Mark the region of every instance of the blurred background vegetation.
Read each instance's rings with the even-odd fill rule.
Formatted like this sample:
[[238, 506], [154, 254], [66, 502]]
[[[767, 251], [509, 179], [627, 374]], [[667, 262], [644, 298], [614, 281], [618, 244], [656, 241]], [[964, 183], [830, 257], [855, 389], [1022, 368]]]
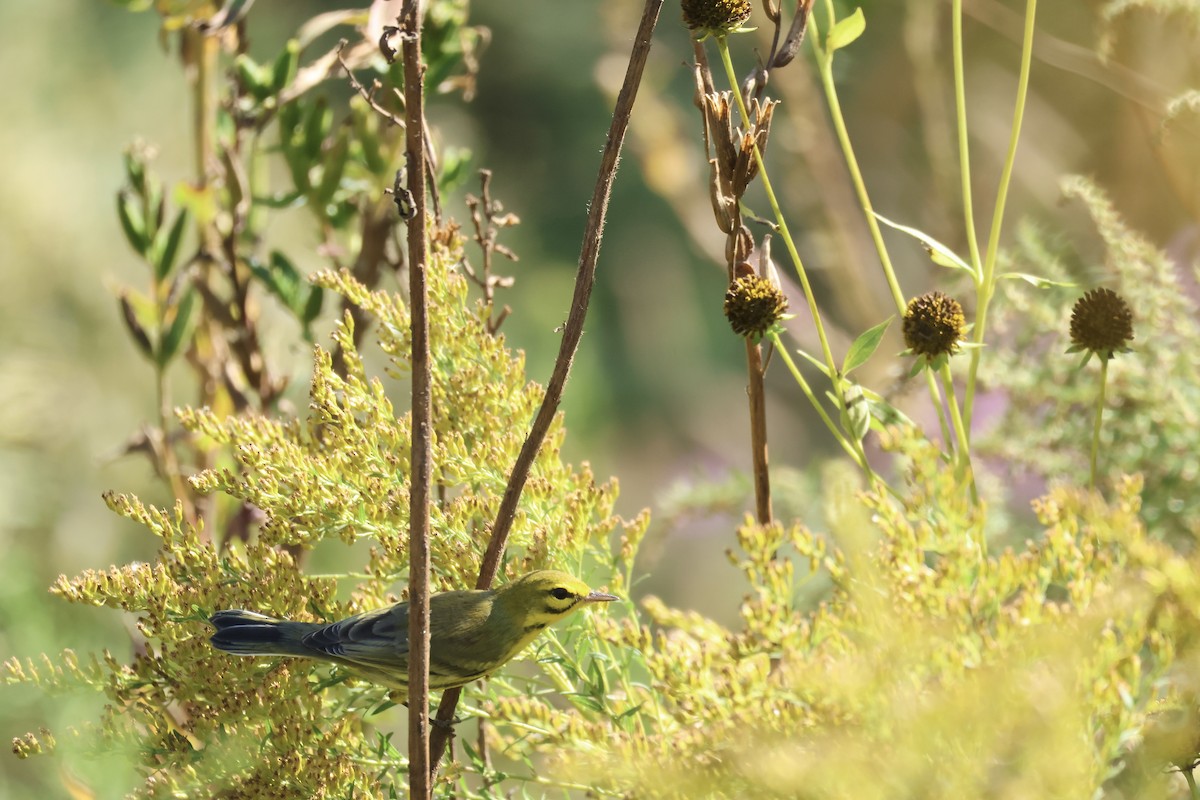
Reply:
[[[123, 179], [121, 153], [137, 138], [158, 150], [157, 168], [170, 185], [191, 176], [189, 98], [175, 58], [159, 46], [157, 18], [94, 0], [65, 0], [55, 3], [0, 3], [0, 63], [6, 76], [0, 136], [0, 500], [0, 659], [60, 649], [122, 649], [128, 639], [114, 614], [51, 600], [45, 589], [57, 575], [152, 557], [155, 541], [105, 509], [99, 493], [116, 488], [161, 504], [169, 495], [142, 457], [122, 454], [131, 436], [156, 413], [151, 369], [129, 340], [118, 311], [116, 288], [145, 279], [116, 222], [113, 197]], [[722, 235], [712, 226], [698, 118], [692, 105], [691, 49], [675, 3], [667, 2], [610, 212], [595, 298], [566, 399], [568, 460], [589, 460], [598, 475], [620, 478], [619, 511], [630, 517], [648, 505], [655, 515], [643, 567], [664, 600], [730, 621], [743, 588], [723, 555], [734, 522], [748, 506], [743, 347], [720, 314], [725, 286]], [[472, 7], [472, 22], [491, 29], [473, 102], [433, 101], [429, 116], [446, 141], [472, 150], [472, 166], [493, 169], [492, 193], [523, 221], [503, 239], [522, 259], [507, 270], [517, 279], [501, 300], [514, 308], [503, 329], [511, 345], [526, 351], [531, 378], [548, 377], [567, 307], [584, 218], [611, 104], [641, 4], [630, 0], [600, 3], [513, 0]], [[1200, 151], [1195, 113], [1163, 133], [1166, 102], [1200, 83], [1200, 64], [1186, 15], [1122, 14], [1106, 27], [1107, 1], [1043, 3], [1023, 140], [1007, 219], [1035, 221], [1083, 269], [1101, 281], [1103, 247], [1082, 207], [1062, 204], [1058, 180], [1068, 172], [1092, 175], [1130, 225], [1183, 264], [1200, 254]], [[839, 58], [839, 88], [847, 120], [877, 211], [963, 250], [953, 127], [947, 2], [863, 2], [868, 31]], [[819, 292], [847, 340], [893, 313], [808, 64], [804, 58], [773, 76], [770, 93], [783, 100], [768, 156]], [[967, 89], [978, 196], [990, 198], [1008, 141], [1023, 4], [1013, 0], [975, 0], [966, 4]], [[801, 514], [814, 502], [817, 469], [831, 446], [781, 369], [767, 374], [771, 452], [780, 518]], [[89, 715], [97, 698], [48, 698], [25, 686], [0, 693], [0, 729], [15, 732]], [[292, 318], [266, 304], [262, 327], [267, 349], [293, 379], [287, 398], [303, 408], [311, 358]], [[250, 52], [268, 60], [301, 20], [328, 8], [325, 2], [258, 0]], [[63, 791], [36, 762], [0, 759], [0, 797]], [[945, 281], [915, 243], [896, 235], [891, 241], [905, 288], [912, 295]], [[324, 265], [307, 226], [283, 220], [272, 232], [307, 270]], [[906, 366], [894, 358], [864, 382], [894, 390]], [[753, 37], [739, 37], [737, 64], [751, 65]], [[718, 513], [690, 516], [685, 509], [701, 500]], [[907, 412], [927, 421], [917, 392]], [[792, 332], [803, 342], [810, 333], [799, 318]], [[889, 338], [880, 353], [897, 353], [903, 345]], [[348, 99], [349, 87], [330, 85], [331, 94]]]

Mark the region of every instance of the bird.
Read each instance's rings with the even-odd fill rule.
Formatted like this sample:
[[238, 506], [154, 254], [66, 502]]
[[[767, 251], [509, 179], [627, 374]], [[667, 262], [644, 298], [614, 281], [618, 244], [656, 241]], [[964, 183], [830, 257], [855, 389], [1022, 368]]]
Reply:
[[[548, 626], [589, 605], [619, 600], [617, 596], [591, 590], [588, 585], [566, 572], [539, 569], [493, 590], [442, 591], [430, 597], [430, 650], [429, 689], [436, 691], [463, 686], [493, 673], [517, 655]], [[407, 693], [408, 676], [408, 602], [403, 602], [329, 623], [288, 621], [241, 609], [217, 611], [209, 620], [216, 630], [209, 640], [214, 648], [237, 656], [286, 656], [336, 662], [369, 681]]]

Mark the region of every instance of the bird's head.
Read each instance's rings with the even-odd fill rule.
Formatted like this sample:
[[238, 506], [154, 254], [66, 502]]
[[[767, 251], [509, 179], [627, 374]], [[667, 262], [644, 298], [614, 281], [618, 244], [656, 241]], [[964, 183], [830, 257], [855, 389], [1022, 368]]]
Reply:
[[543, 628], [567, 616], [576, 610], [590, 604], [617, 601], [616, 596], [590, 590], [588, 585], [567, 573], [553, 570], [541, 570], [529, 573], [505, 585], [498, 590], [497, 601], [523, 620], [526, 630]]

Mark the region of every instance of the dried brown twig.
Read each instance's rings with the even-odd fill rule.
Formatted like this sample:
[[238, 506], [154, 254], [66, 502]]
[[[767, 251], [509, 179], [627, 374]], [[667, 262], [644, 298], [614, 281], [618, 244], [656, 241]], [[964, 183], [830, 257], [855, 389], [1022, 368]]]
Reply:
[[432, 477], [432, 407], [426, 271], [428, 259], [428, 218], [426, 204], [426, 145], [423, 84], [425, 68], [421, 60], [421, 16], [419, 0], [405, 0], [399, 21], [404, 77], [406, 160], [409, 183], [406, 199], [411, 201], [411, 215], [406, 215], [408, 248], [412, 346], [412, 427], [410, 492], [408, 678], [409, 762], [410, 799], [423, 800], [430, 797], [433, 777], [430, 759], [428, 712], [430, 627], [429, 622], [430, 584], [430, 500]]
[[519, 224], [520, 220], [514, 213], [504, 211], [502, 204], [492, 199], [490, 192], [491, 171], [483, 168], [480, 172], [481, 193], [479, 197], [467, 194], [465, 201], [470, 212], [475, 232], [475, 240], [481, 251], [481, 265], [478, 271], [464, 258], [462, 268], [467, 277], [480, 288], [489, 310], [488, 331], [494, 335], [511, 311], [510, 307], [506, 305], [496, 315], [494, 298], [496, 288], [510, 288], [515, 280], [510, 276], [498, 276], [492, 274], [493, 254], [499, 254], [514, 262], [519, 260], [517, 254], [497, 241], [500, 229]]
[[[490, 587], [495, 577], [515, 515], [518, 502], [533, 462], [556, 414], [582, 333], [596, 274], [596, 267], [608, 203], [632, 109], [641, 81], [663, 0], [646, 0], [621, 90], [618, 95], [589, 209], [570, 310], [554, 369], [541, 406], [514, 466], [496, 517], [476, 588], [485, 589]], [[461, 689], [446, 689], [440, 703], [430, 745], [431, 768], [435, 769], [448, 744]]]

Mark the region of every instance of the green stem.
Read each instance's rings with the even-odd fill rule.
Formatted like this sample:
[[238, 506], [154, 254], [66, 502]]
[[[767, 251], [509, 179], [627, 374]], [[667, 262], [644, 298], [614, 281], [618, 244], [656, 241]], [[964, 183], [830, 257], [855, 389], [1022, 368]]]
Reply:
[[924, 370], [927, 382], [927, 387], [937, 414], [942, 440], [945, 444], [946, 452], [950, 452], [951, 443], [957, 438], [953, 434], [943, 404], [940, 403], [936, 379], [930, 370]]
[[1098, 470], [1097, 468], [1102, 418], [1105, 400], [1108, 365], [1108, 358], [1101, 358], [1100, 386], [1097, 401], [1090, 455], [1090, 487], [1093, 491], [1096, 487]]
[[[832, 69], [832, 54], [822, 50], [819, 44], [820, 35], [815, 14], [809, 18], [809, 39], [816, 55], [816, 61], [832, 122], [857, 196], [864, 213], [864, 218], [876, 249], [895, 305], [901, 317], [906, 309], [906, 302], [898, 281], [879, 225], [850, 139], [834, 81]], [[830, 19], [832, 28], [833, 12], [830, 7]]]
[[[827, 53], [819, 47], [820, 33], [815, 15], [809, 19], [810, 39], [816, 55], [816, 61], [834, 129], [857, 196], [864, 213], [864, 218], [873, 241], [894, 302], [901, 318], [906, 310], [906, 303], [870, 199], [862, 173], [848, 132], [832, 72], [832, 53]], [[949, 450], [952, 439], [952, 431], [940, 401], [935, 377], [927, 372], [927, 388], [938, 418], [943, 441]], [[832, 28], [834, 18], [834, 10], [832, 4], [826, 4]], [[956, 428], [955, 439], [961, 431]]]
[[[985, 335], [988, 309], [995, 290], [995, 268], [999, 252], [999, 243], [1006, 203], [1011, 182], [1027, 98], [1035, 30], [1037, 0], [1027, 0], [1018, 86], [1008, 149], [1000, 180], [989, 235], [986, 257], [980, 277], [978, 302], [974, 332], [974, 342], [982, 344]], [[970, 355], [970, 365], [964, 400], [965, 418], [969, 426], [972, 416], [977, 374], [982, 348], [973, 348]], [[956, 24], [961, 28], [961, 0], [955, 0]], [[956, 60], [956, 83], [959, 79], [961, 52]], [[978, 265], [978, 253], [972, 253], [973, 263]], [[959, 32], [957, 48], [961, 51], [961, 32]], [[966, 145], [963, 138], [964, 155]], [[965, 126], [965, 116], [961, 121]]]
[[1180, 769], [1189, 788], [1189, 797], [1196, 799], [1200, 797], [1200, 791], [1198, 791], [1196, 782], [1192, 770], [1193, 768]]
[[[874, 473], [867, 459], [861, 441], [848, 439], [842, 430], [830, 417], [791, 357], [777, 333], [773, 332], [769, 336], [777, 351], [795, 380], [837, 442], [856, 464], [865, 472], [875, 489], [882, 488], [895, 495], [896, 491]], [[840, 397], [841, 389], [838, 381], [833, 381]]]
[[944, 363], [939, 370], [946, 402], [957, 438], [956, 442], [957, 450], [956, 460], [960, 474], [968, 477], [971, 494], [972, 502], [978, 504], [978, 495], [973, 473], [973, 467], [971, 461], [969, 437], [964, 424], [954, 386], [951, 371], [948, 363]]
[[[783, 215], [758, 146], [753, 143], [753, 156], [779, 231], [797, 272], [818, 336], [824, 359], [830, 375], [835, 375], [838, 371], [807, 274]], [[753, 129], [732, 63], [725, 36], [717, 36], [715, 41], [745, 128], [749, 132]], [[835, 387], [840, 399], [840, 387], [835, 383]], [[785, 352], [784, 348], [776, 345], [780, 352]]]
[[952, 0], [952, 43], [957, 135], [959, 146], [959, 163], [965, 228], [971, 262], [977, 284], [982, 274], [982, 260], [979, 249], [974, 219], [969, 152], [969, 142], [965, 94], [965, 74], [963, 52], [962, 13], [962, 0]]

